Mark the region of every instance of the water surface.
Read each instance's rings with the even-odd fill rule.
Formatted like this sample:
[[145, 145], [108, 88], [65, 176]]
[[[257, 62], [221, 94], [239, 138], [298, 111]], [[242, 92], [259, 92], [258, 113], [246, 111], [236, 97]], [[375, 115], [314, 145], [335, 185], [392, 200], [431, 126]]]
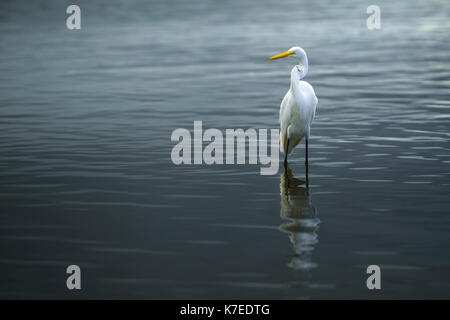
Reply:
[[[366, 28], [366, 9], [372, 2], [241, 1], [237, 2], [187, 1], [78, 1], [82, 11], [82, 30], [69, 32], [65, 25], [65, 3], [54, 1], [2, 1], [0, 8], [0, 298], [225, 298], [284, 299], [347, 298], [450, 298], [450, 218], [449, 214], [450, 136], [449, 1], [381, 1], [382, 30], [371, 31]], [[319, 102], [310, 145], [309, 191], [304, 184], [304, 144], [290, 157], [290, 171], [272, 176], [261, 176], [257, 165], [213, 166], [202, 165], [176, 166], [170, 160], [172, 131], [179, 127], [193, 130], [194, 120], [202, 120], [204, 128], [278, 128], [279, 104], [289, 85], [290, 61], [267, 62], [268, 57], [286, 50], [296, 44], [306, 49], [310, 63], [307, 79], [315, 88]], [[67, 265], [76, 264], [82, 268], [82, 292], [69, 292], [65, 286]], [[366, 290], [366, 267], [372, 263], [382, 266], [382, 291]]]

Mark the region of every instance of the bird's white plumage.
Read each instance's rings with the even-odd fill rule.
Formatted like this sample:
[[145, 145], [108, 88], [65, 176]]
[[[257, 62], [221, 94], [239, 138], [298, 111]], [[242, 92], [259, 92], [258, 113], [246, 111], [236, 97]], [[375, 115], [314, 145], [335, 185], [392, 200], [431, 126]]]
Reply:
[[[308, 139], [310, 134], [310, 128], [315, 115], [316, 108], [318, 101], [313, 88], [308, 82], [302, 80], [306, 75], [308, 71], [308, 60], [305, 51], [298, 47], [293, 47], [287, 52], [296, 52], [289, 55], [299, 60], [299, 64], [293, 67], [291, 73], [291, 83], [288, 91], [283, 98], [280, 108], [280, 138], [281, 150], [286, 154], [290, 154], [295, 147], [305, 138]], [[289, 144], [287, 148], [288, 140]]]

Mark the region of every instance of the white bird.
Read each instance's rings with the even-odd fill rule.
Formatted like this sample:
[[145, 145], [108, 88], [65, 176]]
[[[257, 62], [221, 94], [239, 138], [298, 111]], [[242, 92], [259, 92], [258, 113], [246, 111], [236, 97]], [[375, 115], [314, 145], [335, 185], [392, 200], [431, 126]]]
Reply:
[[290, 87], [283, 99], [280, 106], [280, 141], [281, 149], [285, 155], [284, 166], [287, 167], [287, 157], [300, 142], [305, 138], [305, 156], [306, 176], [308, 173], [308, 142], [310, 135], [310, 128], [315, 115], [316, 108], [318, 101], [313, 88], [308, 82], [302, 80], [306, 75], [308, 71], [308, 59], [305, 51], [299, 47], [293, 47], [281, 54], [269, 58], [269, 60], [274, 60], [282, 58], [291, 57], [295, 58], [299, 62], [291, 69], [291, 80]]

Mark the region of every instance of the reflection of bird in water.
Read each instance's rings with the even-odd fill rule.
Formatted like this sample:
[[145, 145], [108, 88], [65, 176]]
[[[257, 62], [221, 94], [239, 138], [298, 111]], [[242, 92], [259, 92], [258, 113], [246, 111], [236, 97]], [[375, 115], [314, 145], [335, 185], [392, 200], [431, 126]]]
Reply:
[[281, 218], [288, 221], [280, 225], [280, 230], [289, 233], [289, 238], [292, 244], [295, 253], [292, 257], [289, 267], [302, 270], [309, 270], [316, 267], [316, 264], [311, 260], [312, 252], [318, 242], [318, 236], [317, 232], [320, 221], [317, 217], [316, 210], [311, 201], [309, 188], [302, 187], [306, 182], [294, 177], [290, 168], [288, 168], [281, 176], [280, 190], [281, 194], [281, 207], [280, 214]]

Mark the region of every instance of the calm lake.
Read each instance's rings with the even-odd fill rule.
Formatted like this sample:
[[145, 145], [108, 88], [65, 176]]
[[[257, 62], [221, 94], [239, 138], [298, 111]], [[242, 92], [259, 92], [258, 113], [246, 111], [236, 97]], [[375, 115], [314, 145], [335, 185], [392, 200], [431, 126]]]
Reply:
[[[450, 298], [450, 9], [448, 1], [268, 1], [118, 1], [75, 1], [81, 8], [81, 30], [66, 29], [67, 1], [1, 1], [0, 7], [0, 298], [290, 299], [349, 298]], [[178, 128], [193, 130], [194, 121], [201, 120], [204, 128], [278, 129], [279, 105], [289, 85], [292, 60], [266, 61], [270, 57], [297, 45], [307, 50], [310, 71], [305, 79], [314, 87], [319, 103], [310, 138], [309, 190], [305, 188], [304, 143], [290, 156], [289, 171], [267, 176], [260, 175], [260, 165], [173, 165], [171, 133]], [[73, 263], [82, 269], [82, 291], [71, 291], [66, 289], [66, 268]], [[381, 291], [366, 289], [366, 268], [373, 264], [381, 266]], [[381, 7], [381, 30], [368, 30], [366, 8], [373, 3]]]

